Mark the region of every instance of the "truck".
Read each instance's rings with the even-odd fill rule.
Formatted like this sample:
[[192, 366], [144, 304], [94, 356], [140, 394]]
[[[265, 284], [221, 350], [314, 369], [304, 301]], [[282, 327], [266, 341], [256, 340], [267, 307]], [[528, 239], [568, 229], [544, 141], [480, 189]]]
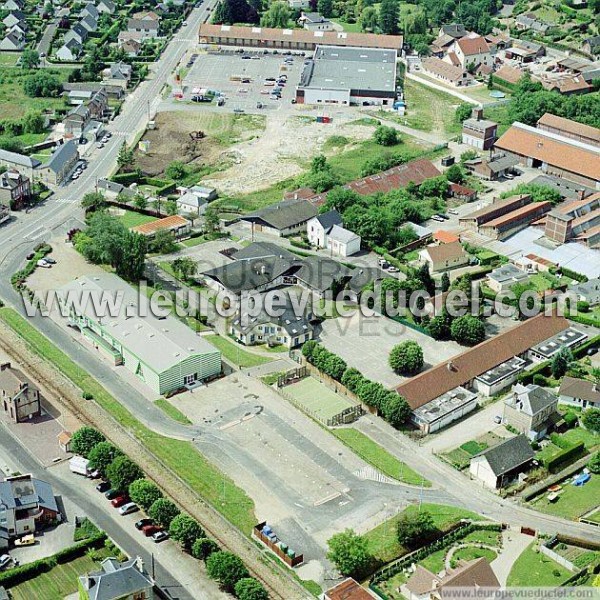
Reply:
[[92, 477], [92, 471], [89, 465], [89, 460], [81, 456], [73, 456], [69, 461], [69, 465], [71, 472], [82, 475], [88, 477]]

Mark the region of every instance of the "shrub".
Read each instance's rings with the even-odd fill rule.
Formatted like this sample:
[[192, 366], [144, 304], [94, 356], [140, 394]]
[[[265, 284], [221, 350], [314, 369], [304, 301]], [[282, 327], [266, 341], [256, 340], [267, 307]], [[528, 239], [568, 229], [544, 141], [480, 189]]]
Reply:
[[181, 513], [174, 517], [169, 526], [169, 534], [172, 539], [179, 542], [184, 549], [188, 552], [190, 552], [196, 539], [203, 538], [205, 534], [205, 532], [197, 521], [187, 514]]
[[422, 349], [419, 344], [411, 340], [407, 340], [395, 346], [390, 353], [389, 360], [389, 364], [395, 372], [407, 375], [413, 375], [417, 373], [422, 369], [424, 362]]
[[269, 597], [267, 592], [260, 582], [253, 578], [249, 577], [240, 579], [236, 584], [234, 588], [235, 596], [240, 600], [268, 600]]
[[71, 441], [71, 450], [76, 454], [78, 454], [87, 458], [93, 447], [100, 442], [105, 441], [105, 436], [97, 430], [88, 426], [84, 426], [74, 432]]
[[230, 552], [224, 551], [219, 551], [211, 554], [207, 559], [206, 563], [207, 573], [211, 579], [218, 581], [223, 589], [230, 593], [234, 591], [236, 583], [249, 575], [247, 570], [241, 559], [236, 555]]
[[159, 498], [152, 504], [148, 510], [149, 517], [153, 519], [161, 526], [166, 529], [169, 528], [172, 521], [180, 512], [176, 505], [170, 500], [163, 498]]
[[146, 479], [137, 479], [130, 484], [128, 490], [131, 500], [140, 506], [143, 510], [147, 511], [153, 505], [155, 501], [163, 497], [161, 490], [153, 483]]
[[201, 537], [194, 541], [191, 553], [194, 558], [199, 559], [206, 561], [209, 556], [215, 552], [219, 551], [219, 547], [217, 543], [213, 540], [209, 538]]

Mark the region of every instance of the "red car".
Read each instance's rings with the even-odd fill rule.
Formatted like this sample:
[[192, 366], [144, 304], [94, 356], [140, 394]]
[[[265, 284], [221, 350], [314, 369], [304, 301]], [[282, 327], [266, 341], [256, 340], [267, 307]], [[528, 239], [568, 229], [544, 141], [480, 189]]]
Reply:
[[115, 498], [111, 501], [111, 503], [114, 508], [118, 508], [130, 501], [128, 497], [123, 495], [124, 496], [119, 496]]
[[153, 524], [151, 525], [143, 526], [142, 531], [146, 537], [149, 537], [163, 529], [159, 526]]

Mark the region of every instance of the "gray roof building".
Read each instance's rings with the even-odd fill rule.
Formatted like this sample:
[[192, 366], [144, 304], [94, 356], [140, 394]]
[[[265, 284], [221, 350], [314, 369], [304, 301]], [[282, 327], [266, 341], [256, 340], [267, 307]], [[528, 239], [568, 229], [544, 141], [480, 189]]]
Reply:
[[533, 416], [557, 404], [557, 397], [540, 386], [531, 384], [527, 386], [516, 384], [513, 389], [513, 394], [505, 399], [505, 404], [520, 411], [528, 416]]
[[20, 476], [11, 477], [4, 481], [0, 482], [0, 499], [4, 506], [9, 510], [17, 510], [30, 505], [35, 504], [41, 507], [57, 513], [60, 512], [50, 483], [31, 477], [31, 475], [22, 475]]
[[531, 447], [529, 440], [525, 435], [518, 435], [481, 452], [473, 457], [484, 457], [495, 475], [499, 477], [503, 476], [533, 460], [535, 454]]
[[64, 169], [65, 165], [72, 163], [78, 156], [78, 151], [77, 142], [74, 140], [70, 140], [65, 143], [57, 147], [44, 167], [47, 168], [56, 173], [60, 173]]
[[0, 164], [19, 166], [30, 169], [38, 168], [42, 163], [38, 160], [25, 155], [0, 149]]
[[347, 267], [341, 263], [330, 259], [313, 256], [309, 256], [304, 259], [302, 268], [296, 274], [298, 281], [302, 283], [307, 287], [314, 291], [321, 292], [330, 289], [335, 282], [341, 282], [350, 280], [353, 275], [354, 270]]
[[559, 390], [560, 399], [569, 399], [582, 401], [584, 407], [592, 406], [595, 407], [600, 407], [600, 386], [591, 381], [565, 376], [562, 381]]
[[441, 36], [442, 34], [447, 35], [455, 39], [459, 39], [465, 36], [469, 33], [463, 24], [460, 23], [443, 24], [439, 32]]
[[597, 278], [569, 286], [569, 290], [577, 294], [578, 299], [587, 302], [591, 305], [595, 305], [600, 303], [600, 278]]
[[342, 225], [342, 218], [340, 214], [337, 210], [331, 210], [320, 214], [315, 217], [319, 222], [324, 229], [325, 233], [329, 234], [334, 225]]
[[298, 256], [284, 248], [274, 243], [268, 242], [255, 242], [239, 250], [232, 255], [233, 260], [240, 260], [255, 259], [269, 257], [277, 257], [290, 261], [298, 259]]
[[[145, 572], [141, 558], [137, 557], [121, 563], [116, 558], [108, 558], [101, 562], [102, 570], [79, 577], [80, 585], [89, 600], [119, 600], [123, 598], [138, 597], [136, 594], [143, 592], [152, 594], [153, 582], [149, 574]], [[153, 596], [144, 595], [143, 598], [152, 598]]]
[[279, 231], [284, 231], [288, 229], [296, 227], [306, 222], [317, 214], [318, 210], [316, 206], [305, 200], [299, 199], [292, 199], [288, 200], [284, 200], [261, 210], [241, 217], [241, 220], [265, 225]]

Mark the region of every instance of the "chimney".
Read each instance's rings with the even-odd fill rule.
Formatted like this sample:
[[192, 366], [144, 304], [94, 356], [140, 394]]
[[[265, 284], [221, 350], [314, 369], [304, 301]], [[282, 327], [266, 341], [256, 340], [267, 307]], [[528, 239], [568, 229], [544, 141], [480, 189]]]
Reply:
[[143, 559], [139, 556], [138, 557], [137, 555], [135, 564], [138, 570], [142, 573], [144, 573], [144, 563]]
[[0, 364], [0, 371], [3, 371], [8, 370], [11, 368], [11, 364], [10, 362], [7, 362]]
[[472, 111], [472, 118], [477, 119], [475, 120], [479, 121], [483, 119], [483, 108], [479, 107], [475, 107]]
[[586, 196], [586, 191], [583, 189], [579, 190], [577, 196], [580, 201], [584, 200]]

